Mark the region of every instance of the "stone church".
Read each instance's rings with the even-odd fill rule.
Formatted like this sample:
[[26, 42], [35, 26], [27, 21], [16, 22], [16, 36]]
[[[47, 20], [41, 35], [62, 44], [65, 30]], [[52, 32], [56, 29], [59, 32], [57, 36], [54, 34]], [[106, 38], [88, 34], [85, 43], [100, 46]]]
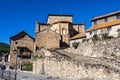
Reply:
[[84, 23], [78, 24], [76, 24], [72, 23], [72, 20], [73, 16], [71, 15], [63, 15], [49, 14], [47, 19], [46, 23], [40, 23], [37, 21], [36, 21], [35, 38], [33, 38], [28, 34], [24, 31], [21, 32], [16, 35], [11, 37], [10, 40], [10, 65], [11, 67], [15, 66], [15, 61], [16, 61], [15, 57], [14, 50], [17, 50], [18, 54], [19, 57], [21, 62], [28, 61], [26, 60], [31, 59], [31, 55], [33, 54], [40, 48], [54, 49], [55, 48], [63, 48], [71, 46], [72, 42], [77, 41], [82, 39], [80, 38], [84, 38], [86, 37], [85, 32]]

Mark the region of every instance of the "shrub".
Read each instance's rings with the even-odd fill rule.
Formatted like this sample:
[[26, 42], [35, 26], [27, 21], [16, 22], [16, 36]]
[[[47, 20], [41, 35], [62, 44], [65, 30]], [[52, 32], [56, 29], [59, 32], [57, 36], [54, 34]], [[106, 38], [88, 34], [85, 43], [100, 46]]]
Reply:
[[28, 71], [32, 71], [33, 69], [33, 63], [29, 62], [27, 62], [23, 65], [22, 66], [22, 70]]
[[109, 36], [108, 39], [110, 39], [115, 38], [113, 36]]
[[42, 58], [42, 55], [32, 55], [33, 60], [34, 59], [38, 59]]
[[97, 41], [101, 39], [97, 36], [99, 35], [94, 34], [96, 35], [93, 35], [92, 41]]
[[118, 37], [120, 37], [120, 33], [118, 33]]
[[117, 32], [120, 33], [120, 29], [117, 29]]
[[71, 45], [76, 49], [78, 47], [79, 43], [80, 42], [75, 42]]
[[86, 39], [87, 43], [89, 40], [90, 39]]
[[102, 37], [100, 38], [104, 39], [102, 40], [109, 39], [109, 37], [108, 33], [106, 33], [102, 34]]
[[102, 34], [102, 38], [101, 36], [102, 40], [108, 39], [111, 39], [115, 37], [111, 36], [109, 36], [108, 33], [104, 33], [106, 34]]
[[120, 37], [120, 29], [117, 30], [118, 34], [118, 37]]
[[82, 43], [86, 41], [86, 39], [82, 39]]

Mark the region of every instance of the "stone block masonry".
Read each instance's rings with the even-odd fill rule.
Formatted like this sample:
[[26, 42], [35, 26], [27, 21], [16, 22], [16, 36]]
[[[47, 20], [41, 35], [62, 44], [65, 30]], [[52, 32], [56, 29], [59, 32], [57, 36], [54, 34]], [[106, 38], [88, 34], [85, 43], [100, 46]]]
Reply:
[[[15, 67], [16, 57], [14, 53], [12, 52], [16, 49], [18, 52], [18, 55], [22, 55], [23, 54], [23, 50], [22, 50], [24, 48], [30, 51], [32, 51], [28, 53], [29, 52], [25, 51], [26, 54], [24, 55], [30, 55], [34, 52], [31, 52], [34, 50], [34, 46], [33, 48], [34, 43], [34, 39], [29, 36], [26, 32], [23, 31], [18, 34], [10, 38], [10, 67], [13, 68]], [[19, 50], [18, 49], [18, 47], [22, 49], [21, 50]], [[22, 59], [22, 58], [21, 56], [21, 61]], [[25, 60], [24, 58], [23, 60], [25, 61]], [[28, 60], [27, 58], [26, 61], [27, 59]]]
[[[113, 71], [112, 72], [108, 72], [106, 71], [106, 67], [98, 64], [94, 64], [82, 63], [78, 61], [73, 60], [69, 58], [61, 57], [57, 58], [59, 57], [51, 56], [53, 57], [46, 57], [44, 60], [44, 69], [45, 75], [53, 76], [58, 77], [67, 78], [71, 78], [73, 80], [77, 80], [85, 78], [96, 80], [119, 80], [120, 78], [120, 74]], [[42, 68], [43, 70], [42, 66], [43, 62], [42, 64], [42, 59], [41, 59], [39, 60], [38, 60], [34, 62], [33, 63], [33, 73], [39, 75], [42, 73]]]
[[80, 43], [77, 49], [74, 49], [73, 47], [65, 49], [63, 50], [69, 53], [70, 51], [70, 53], [79, 54], [86, 56], [100, 58], [101, 57], [105, 57], [111, 59], [116, 59], [120, 61], [120, 38], [115, 38], [111, 39], [102, 41], [98, 41], [94, 43], [92, 41], [88, 42]]

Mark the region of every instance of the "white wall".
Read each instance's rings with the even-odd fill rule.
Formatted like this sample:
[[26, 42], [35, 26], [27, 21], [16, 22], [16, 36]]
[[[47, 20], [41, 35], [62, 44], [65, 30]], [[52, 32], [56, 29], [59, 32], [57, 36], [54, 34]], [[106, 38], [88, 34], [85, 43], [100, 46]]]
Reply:
[[86, 36], [88, 36], [86, 38], [88, 39], [92, 37], [90, 34], [90, 32], [86, 32]]
[[72, 44], [75, 42], [82, 42], [83, 39], [86, 39], [84, 38], [79, 38], [81, 39], [72, 40], [70, 41], [70, 45], [72, 48]]
[[92, 37], [93, 37], [94, 34], [97, 34], [97, 30], [90, 32], [86, 32], [86, 36], [88, 36], [86, 38], [88, 39]]
[[[92, 38], [94, 34], [97, 34], [99, 36], [102, 34], [107, 33], [108, 33], [108, 32], [107, 28], [101, 28], [103, 29], [99, 29], [95, 31], [92, 31], [91, 35], [90, 32], [86, 32], [87, 39]], [[111, 26], [111, 30], [110, 30], [108, 35], [110, 36], [117, 37], [118, 35], [118, 34], [117, 30], [120, 29], [120, 25], [115, 25], [117, 26]]]
[[112, 26], [110, 32], [109, 31], [109, 36], [117, 37], [118, 35], [118, 34], [117, 30], [120, 29], [120, 25], [115, 25], [117, 26]]
[[116, 14], [115, 16], [112, 16], [108, 17], [108, 21], [110, 22], [111, 21], [117, 20]]
[[98, 21], [97, 19], [97, 24], [101, 24], [105, 22], [104, 19], [99, 19]]
[[100, 19], [93, 21], [92, 22], [92, 26], [94, 26], [94, 22], [96, 21], [97, 25], [100, 24], [105, 23], [105, 20], [103, 19], [107, 18], [109, 23], [111, 21], [117, 20], [117, 19], [116, 15], [113, 16], [111, 16]]

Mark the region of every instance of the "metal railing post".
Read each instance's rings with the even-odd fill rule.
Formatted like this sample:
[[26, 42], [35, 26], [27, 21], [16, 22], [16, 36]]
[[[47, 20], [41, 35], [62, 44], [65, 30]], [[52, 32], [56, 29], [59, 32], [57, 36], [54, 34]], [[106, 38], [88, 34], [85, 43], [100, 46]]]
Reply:
[[9, 80], [10, 80], [10, 78], [11, 72], [9, 70]]
[[2, 69], [2, 71], [2, 78], [3, 80], [3, 75], [4, 73]]

